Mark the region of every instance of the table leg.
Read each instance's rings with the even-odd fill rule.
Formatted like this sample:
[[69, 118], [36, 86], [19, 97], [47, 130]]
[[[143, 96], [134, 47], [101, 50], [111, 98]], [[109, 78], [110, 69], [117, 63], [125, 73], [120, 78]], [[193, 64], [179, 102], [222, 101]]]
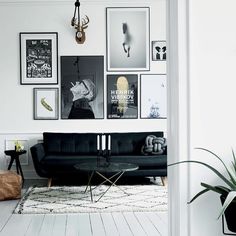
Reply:
[[89, 185], [89, 187], [90, 191], [89, 189], [90, 193], [91, 201], [93, 202], [92, 190], [91, 185], [91, 181], [94, 174], [94, 172], [93, 170], [89, 178], [88, 183], [84, 192], [85, 194], [87, 191]]
[[[16, 156], [16, 166], [18, 171], [20, 171], [20, 173], [22, 177], [22, 181], [24, 182], [24, 177], [23, 173], [19, 159], [19, 155], [17, 158]], [[18, 170], [18, 169], [19, 169], [20, 170]], [[17, 173], [18, 173], [19, 172], [17, 172]]]
[[11, 157], [11, 158], [10, 162], [8, 166], [8, 170], [10, 170], [14, 161], [14, 157]]
[[[109, 180], [104, 176], [100, 173], [96, 171], [97, 174], [106, 179], [107, 179], [107, 181], [112, 183], [107, 189], [96, 201], [97, 202], [105, 195], [112, 186], [114, 186], [118, 187], [115, 183], [119, 180], [124, 173], [124, 171], [120, 172], [119, 171], [120, 175], [116, 178], [117, 179], [113, 182]], [[122, 191], [124, 192], [123, 189]]]

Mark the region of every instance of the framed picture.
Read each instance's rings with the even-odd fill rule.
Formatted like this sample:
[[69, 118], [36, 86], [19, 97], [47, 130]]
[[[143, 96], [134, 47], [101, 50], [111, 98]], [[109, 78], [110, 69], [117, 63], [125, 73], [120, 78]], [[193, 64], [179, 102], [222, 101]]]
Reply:
[[50, 33], [27, 33], [23, 32], [25, 33], [20, 33], [20, 71], [21, 79], [20, 83], [23, 85], [42, 84], [58, 84], [58, 35], [56, 32]]
[[150, 50], [149, 43], [150, 45], [150, 34], [149, 30], [150, 26], [149, 9], [148, 7], [141, 7], [127, 8], [119, 7], [117, 8], [106, 8], [107, 51], [107, 71], [146, 71], [150, 70], [149, 52]]
[[104, 119], [104, 56], [61, 56], [61, 119]]
[[142, 74], [141, 77], [141, 118], [151, 119], [155, 119], [166, 118], [167, 116], [167, 96], [166, 79], [166, 75], [164, 74]]
[[58, 88], [34, 88], [34, 119], [37, 120], [54, 120], [58, 119]]
[[167, 53], [166, 48], [166, 41], [152, 41], [152, 60], [155, 61], [166, 61], [166, 57]]
[[110, 119], [136, 119], [138, 116], [138, 75], [136, 74], [128, 74], [124, 75], [120, 74], [113, 74], [111, 75], [107, 75], [107, 118]]

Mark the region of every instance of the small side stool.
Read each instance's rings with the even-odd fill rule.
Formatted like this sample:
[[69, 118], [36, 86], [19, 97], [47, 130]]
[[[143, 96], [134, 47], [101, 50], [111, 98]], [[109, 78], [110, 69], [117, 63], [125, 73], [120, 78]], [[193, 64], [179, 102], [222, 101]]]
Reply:
[[10, 170], [15, 159], [16, 165], [17, 174], [19, 174], [20, 171], [20, 173], [23, 181], [24, 183], [24, 178], [23, 173], [19, 159], [19, 156], [26, 153], [26, 150], [25, 150], [18, 152], [14, 150], [7, 150], [6, 149], [5, 154], [11, 157], [10, 164], [9, 162], [8, 170]]
[[12, 171], [0, 171], [0, 201], [2, 200], [6, 200], [17, 199], [21, 198], [21, 197], [22, 177], [16, 173]]

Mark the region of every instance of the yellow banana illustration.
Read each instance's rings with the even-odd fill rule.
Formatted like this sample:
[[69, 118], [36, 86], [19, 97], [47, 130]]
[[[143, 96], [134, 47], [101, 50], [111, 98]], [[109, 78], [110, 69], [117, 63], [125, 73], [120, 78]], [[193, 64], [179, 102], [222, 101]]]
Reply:
[[45, 101], [45, 98], [42, 98], [41, 100], [41, 104], [49, 111], [53, 111], [52, 107]]

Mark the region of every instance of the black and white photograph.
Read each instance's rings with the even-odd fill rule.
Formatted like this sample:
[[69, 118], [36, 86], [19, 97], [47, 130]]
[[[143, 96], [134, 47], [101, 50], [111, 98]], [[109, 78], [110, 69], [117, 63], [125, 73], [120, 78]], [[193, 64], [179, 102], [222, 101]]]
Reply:
[[167, 116], [167, 97], [166, 78], [166, 74], [142, 74], [141, 77], [141, 118], [152, 119], [157, 119], [166, 118]]
[[166, 41], [161, 40], [159, 41], [152, 41], [152, 60], [155, 61], [166, 61], [166, 57], [167, 53], [166, 48]]
[[104, 119], [104, 56], [61, 56], [61, 119]]
[[115, 8], [107, 8], [106, 11], [107, 44], [107, 71], [145, 71], [150, 70], [149, 51], [150, 34], [149, 29], [150, 29], [149, 8], [147, 7], [142, 7], [126, 8], [119, 7]]
[[58, 51], [58, 33], [20, 33], [20, 59], [21, 63], [20, 67], [21, 71], [21, 84], [58, 84], [58, 55], [57, 57]]
[[37, 120], [54, 120], [58, 119], [59, 115], [58, 110], [58, 105], [59, 101], [58, 94], [58, 88], [35, 88], [33, 89], [34, 93], [34, 119]]
[[138, 116], [138, 75], [136, 74], [129, 74], [123, 75], [119, 74], [113, 75], [107, 75], [107, 118], [110, 119], [136, 119]]

